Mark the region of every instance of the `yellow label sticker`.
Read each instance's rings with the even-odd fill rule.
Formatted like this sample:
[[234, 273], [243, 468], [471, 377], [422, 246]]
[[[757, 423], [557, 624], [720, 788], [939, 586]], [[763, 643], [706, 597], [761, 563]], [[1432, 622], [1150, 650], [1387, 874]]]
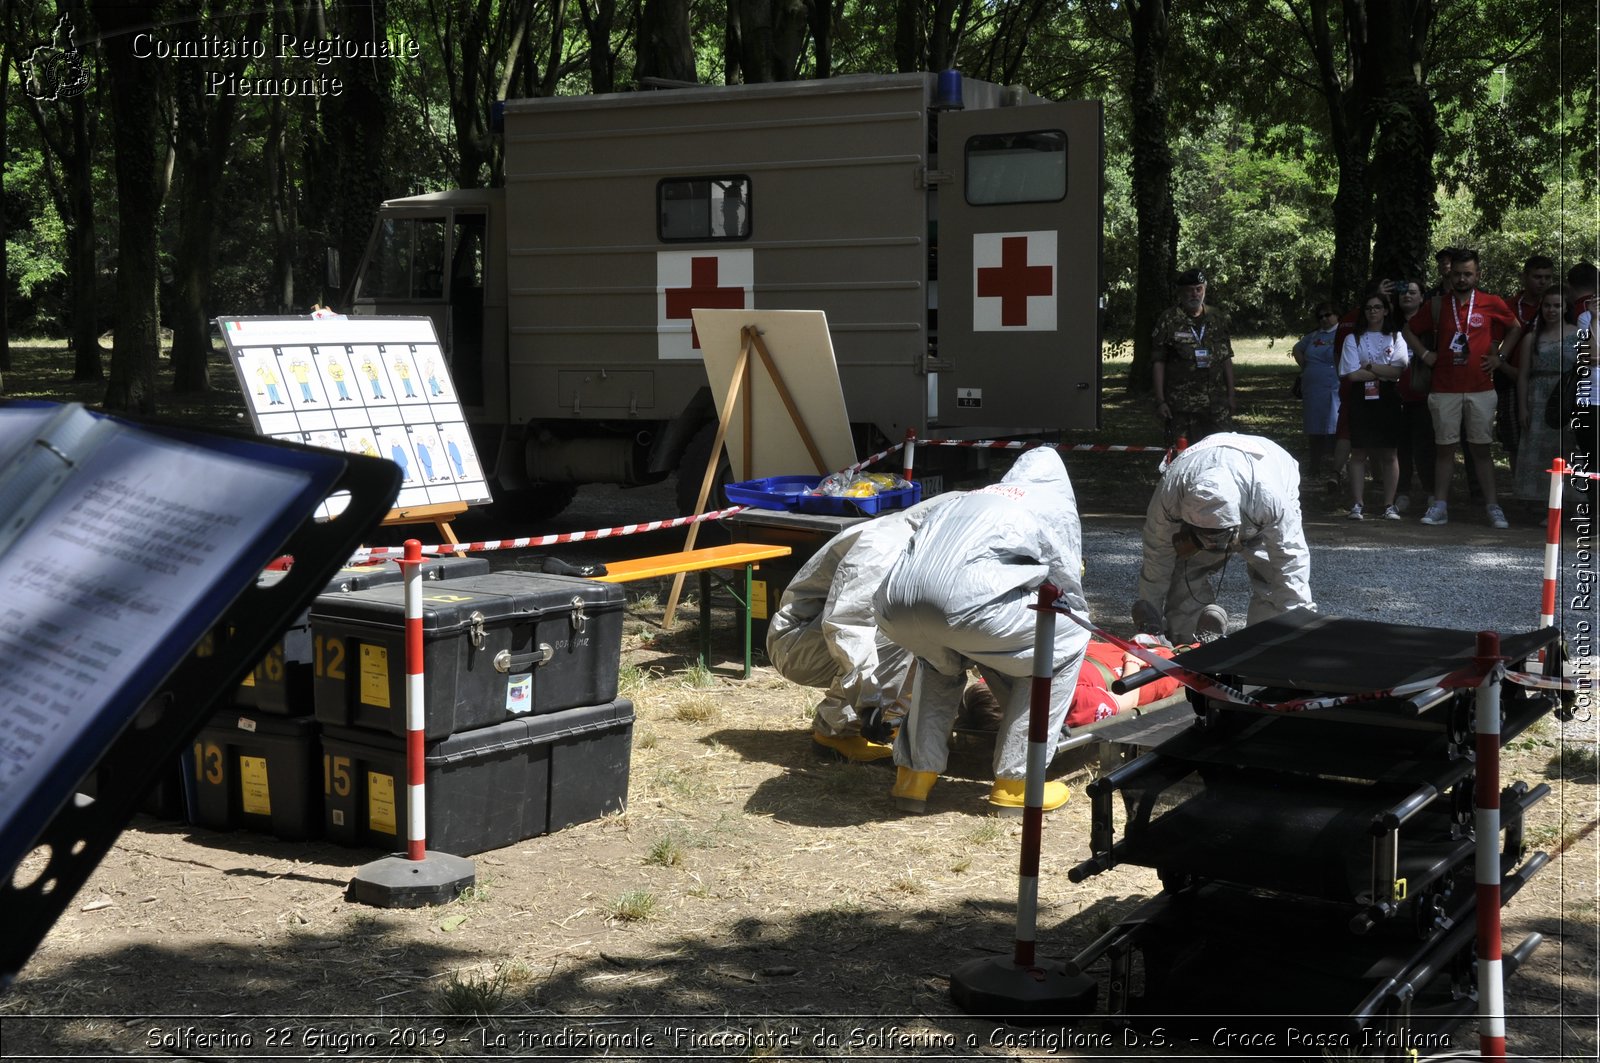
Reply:
[[768, 604], [767, 583], [763, 580], [752, 580], [751, 587], [750, 613], [752, 618], [763, 620], [768, 619]]
[[257, 669], [246, 675], [239, 686], [244, 687], [253, 687], [256, 685], [255, 672], [261, 668], [258, 664]]
[[394, 776], [369, 771], [367, 775], [368, 793], [368, 822], [373, 831], [393, 835], [397, 834], [397, 824]]
[[363, 643], [360, 648], [360, 700], [366, 704], [386, 709], [391, 707], [389, 684], [387, 647]]
[[259, 815], [271, 815], [271, 809], [267, 759], [263, 757], [240, 756], [239, 760], [242, 803], [243, 810], [246, 814]]

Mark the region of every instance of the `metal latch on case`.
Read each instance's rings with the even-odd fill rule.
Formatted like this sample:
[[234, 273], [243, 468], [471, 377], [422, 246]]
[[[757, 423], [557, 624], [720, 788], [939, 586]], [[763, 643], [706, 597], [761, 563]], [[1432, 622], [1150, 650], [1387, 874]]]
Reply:
[[587, 620], [584, 610], [584, 601], [582, 597], [575, 595], [571, 600], [571, 610], [570, 621], [572, 628], [575, 632], [581, 633], [585, 631]]
[[474, 649], [482, 649], [485, 639], [485, 617], [480, 611], [474, 611], [468, 615], [468, 635]]
[[497, 672], [504, 673], [527, 671], [534, 667], [541, 666], [553, 659], [554, 653], [553, 647], [547, 643], [541, 643], [535, 652], [514, 655], [507, 650], [501, 650], [494, 657], [492, 663]]

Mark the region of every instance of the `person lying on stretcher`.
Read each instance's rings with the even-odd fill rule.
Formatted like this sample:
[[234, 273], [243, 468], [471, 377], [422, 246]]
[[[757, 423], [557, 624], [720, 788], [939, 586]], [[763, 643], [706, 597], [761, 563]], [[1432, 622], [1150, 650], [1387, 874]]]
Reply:
[[[1149, 667], [1144, 661], [1110, 643], [1091, 637], [1083, 665], [1079, 670], [1066, 721], [1066, 731], [1080, 728], [1134, 708], [1146, 706], [1170, 697], [1182, 688], [1176, 678], [1160, 677], [1124, 694], [1115, 693], [1110, 686], [1118, 678], [1132, 675]], [[1000, 716], [999, 704], [980, 678], [966, 688], [957, 728], [969, 730], [996, 730]], [[1170, 659], [1176, 651], [1154, 640], [1143, 639], [1140, 644], [1155, 655]]]

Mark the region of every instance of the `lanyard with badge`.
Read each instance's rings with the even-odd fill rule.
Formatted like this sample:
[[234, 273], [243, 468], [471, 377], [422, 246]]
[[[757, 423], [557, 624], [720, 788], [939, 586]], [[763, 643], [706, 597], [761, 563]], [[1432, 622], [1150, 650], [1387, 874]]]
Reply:
[[1471, 328], [1475, 303], [1476, 290], [1474, 289], [1469, 297], [1465, 326], [1462, 322], [1458, 300], [1453, 295], [1451, 305], [1455, 331], [1449, 345], [1453, 355], [1452, 364], [1456, 366], [1466, 366], [1468, 359], [1468, 332]]
[[1194, 352], [1196, 369], [1209, 369], [1209, 350], [1201, 346], [1207, 326], [1202, 325], [1198, 331], [1191, 322], [1188, 327], [1195, 344]]

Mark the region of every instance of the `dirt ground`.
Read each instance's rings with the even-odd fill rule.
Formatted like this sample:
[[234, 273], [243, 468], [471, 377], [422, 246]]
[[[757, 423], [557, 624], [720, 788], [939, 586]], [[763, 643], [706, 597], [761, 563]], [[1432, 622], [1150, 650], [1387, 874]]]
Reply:
[[[893, 812], [890, 767], [829, 762], [813, 755], [809, 719], [816, 696], [760, 666], [748, 682], [734, 678], [732, 637], [721, 639], [715, 675], [687, 666], [696, 646], [692, 624], [662, 635], [658, 597], [635, 599], [624, 640], [623, 693], [636, 704], [626, 811], [472, 858], [477, 882], [461, 899], [432, 909], [382, 909], [345, 900], [351, 876], [377, 853], [240, 832], [221, 833], [138, 816], [0, 1002], [0, 1055], [7, 1059], [524, 1057], [529, 1058], [1155, 1058], [1224, 1055], [1217, 1043], [1240, 1024], [1211, 1019], [1208, 1033], [1134, 1033], [1095, 1018], [1072, 1026], [1010, 1027], [966, 1015], [950, 1001], [951, 972], [969, 961], [1002, 961], [1013, 953], [1021, 823], [985, 815], [990, 753], [982, 737], [958, 736], [950, 769], [919, 818]], [[1531, 813], [1527, 842], [1552, 858], [1505, 910], [1507, 948], [1537, 932], [1545, 941], [1506, 988], [1511, 1052], [1543, 1060], [1596, 1059], [1597, 861], [1594, 723], [1545, 720], [1509, 746], [1504, 775], [1553, 790]], [[1073, 885], [1067, 871], [1089, 855], [1090, 803], [1082, 792], [1096, 765], [1058, 762], [1075, 795], [1047, 818], [1039, 874], [1038, 952], [1044, 960], [1067, 960], [1162, 888], [1153, 871], [1123, 866]], [[1469, 1021], [1420, 1056], [1475, 1052], [1477, 1027]], [[1239, 980], [1241, 1011], [1248, 1011], [1252, 981], [1283, 977], [1265, 969], [1218, 973]], [[1270, 1056], [1298, 1055], [1279, 1043]]]

